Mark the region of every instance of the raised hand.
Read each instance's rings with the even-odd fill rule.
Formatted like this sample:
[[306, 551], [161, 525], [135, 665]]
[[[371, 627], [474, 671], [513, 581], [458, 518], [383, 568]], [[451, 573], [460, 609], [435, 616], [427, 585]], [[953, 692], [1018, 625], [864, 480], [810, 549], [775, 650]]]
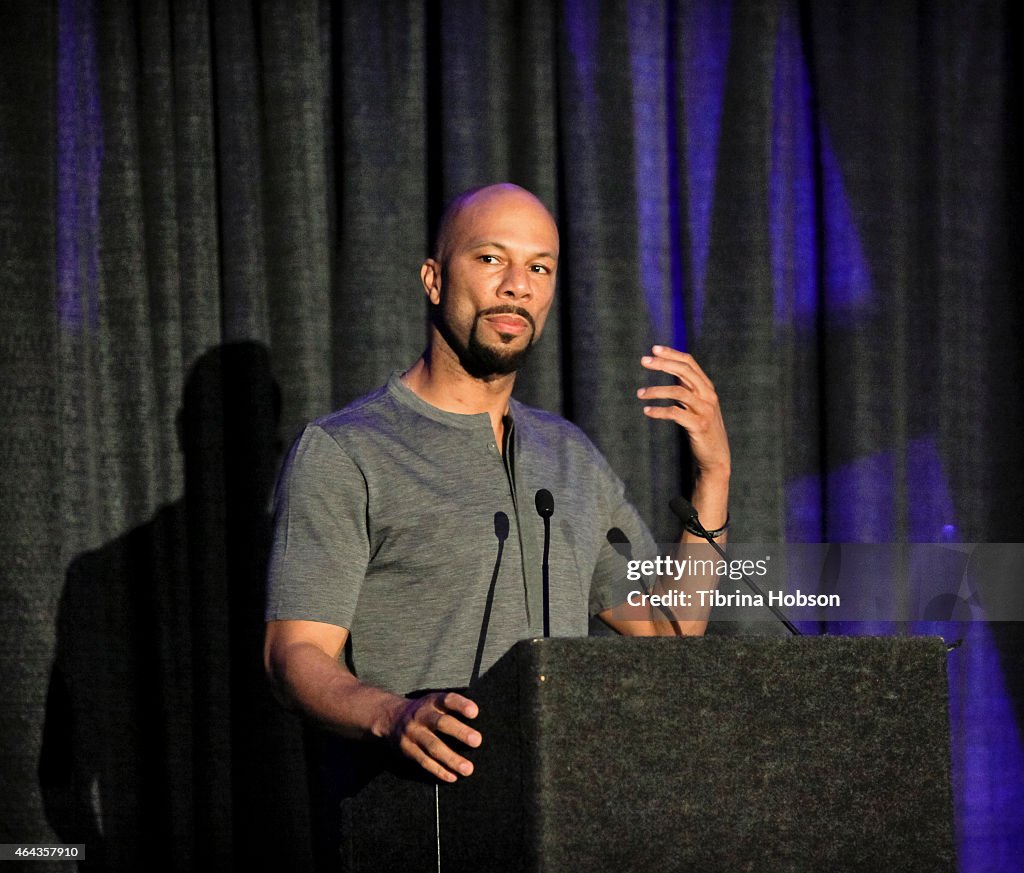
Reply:
[[637, 391], [637, 396], [645, 401], [656, 400], [672, 401], [669, 405], [651, 405], [643, 407], [644, 414], [651, 418], [673, 421], [685, 429], [689, 437], [692, 451], [701, 477], [707, 476], [728, 478], [731, 468], [731, 458], [726, 430], [714, 385], [691, 355], [666, 346], [654, 345], [651, 354], [641, 358], [641, 364], [647, 369], [663, 372], [675, 378], [675, 384], [642, 388]]

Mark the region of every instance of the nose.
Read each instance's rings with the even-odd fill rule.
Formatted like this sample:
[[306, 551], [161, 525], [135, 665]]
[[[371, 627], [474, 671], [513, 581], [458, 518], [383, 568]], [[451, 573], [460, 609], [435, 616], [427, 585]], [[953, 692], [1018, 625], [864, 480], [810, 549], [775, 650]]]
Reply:
[[510, 264], [505, 272], [500, 289], [499, 296], [511, 299], [521, 299], [529, 297], [532, 293], [529, 273], [523, 265]]

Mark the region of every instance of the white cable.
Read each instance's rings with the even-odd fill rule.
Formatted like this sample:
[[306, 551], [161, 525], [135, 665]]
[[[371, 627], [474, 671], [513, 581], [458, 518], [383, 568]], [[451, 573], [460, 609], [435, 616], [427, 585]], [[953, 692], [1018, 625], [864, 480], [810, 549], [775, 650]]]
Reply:
[[439, 786], [435, 783], [435, 827], [437, 847], [437, 867], [438, 873], [441, 873], [441, 847], [440, 834], [439, 811]]

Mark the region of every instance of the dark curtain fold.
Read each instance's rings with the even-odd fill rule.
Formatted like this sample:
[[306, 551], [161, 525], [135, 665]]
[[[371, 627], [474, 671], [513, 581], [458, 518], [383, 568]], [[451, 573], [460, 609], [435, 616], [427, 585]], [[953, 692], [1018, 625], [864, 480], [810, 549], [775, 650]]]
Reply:
[[[1019, 11], [1003, 0], [965, 4], [580, 0], [206, 2], [202, 0], [59, 0], [0, 4], [0, 220], [3, 549], [0, 711], [5, 792], [0, 805], [0, 842], [58, 840], [88, 843], [87, 869], [310, 868], [309, 821], [299, 723], [274, 703], [262, 677], [260, 607], [269, 530], [268, 503], [279, 456], [301, 423], [363, 394], [417, 358], [426, 334], [417, 271], [444, 203], [463, 188], [505, 179], [533, 189], [557, 215], [563, 237], [558, 298], [543, 339], [518, 381], [517, 396], [575, 420], [603, 450], [659, 539], [675, 537], [667, 500], [691, 484], [686, 441], [639, 414], [640, 356], [655, 341], [692, 350], [719, 388], [735, 457], [731, 509], [737, 541], [1014, 541], [1024, 539], [1022, 355]], [[962, 870], [1010, 869], [1024, 834], [1010, 812], [1024, 802], [1020, 633], [1010, 624], [981, 635], [950, 668]]]

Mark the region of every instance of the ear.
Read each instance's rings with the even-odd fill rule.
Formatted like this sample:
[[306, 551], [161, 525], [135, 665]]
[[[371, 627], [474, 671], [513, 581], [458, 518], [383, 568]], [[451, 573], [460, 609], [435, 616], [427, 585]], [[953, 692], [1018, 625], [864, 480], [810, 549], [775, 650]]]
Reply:
[[423, 262], [420, 273], [421, 281], [425, 291], [432, 304], [438, 305], [440, 301], [442, 281], [442, 275], [441, 264], [433, 258], [428, 258]]

